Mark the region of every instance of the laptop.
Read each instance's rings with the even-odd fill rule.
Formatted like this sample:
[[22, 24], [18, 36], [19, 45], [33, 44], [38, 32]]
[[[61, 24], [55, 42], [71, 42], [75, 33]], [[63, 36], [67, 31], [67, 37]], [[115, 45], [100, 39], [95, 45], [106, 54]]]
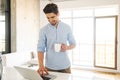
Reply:
[[46, 75], [43, 77], [42, 77], [38, 74], [36, 70], [24, 67], [20, 66], [14, 66], [15, 69], [25, 78], [31, 80], [53, 80], [57, 77], [56, 76], [51, 74], [47, 75]]

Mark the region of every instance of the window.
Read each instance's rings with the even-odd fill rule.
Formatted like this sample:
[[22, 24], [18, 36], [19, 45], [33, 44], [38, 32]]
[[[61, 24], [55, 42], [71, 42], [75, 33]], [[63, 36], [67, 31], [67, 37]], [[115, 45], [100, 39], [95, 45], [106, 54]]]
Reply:
[[[94, 49], [92, 48], [94, 48], [93, 44], [94, 46], [93, 35], [93, 20], [94, 22], [93, 18], [80, 18], [76, 19], [77, 18], [73, 19], [73, 31], [77, 44], [77, 46], [75, 50], [73, 50], [73, 64], [75, 64], [77, 63], [75, 62], [79, 62], [76, 64], [80, 64], [78, 65], [83, 65], [88, 66], [86, 65], [92, 66], [93, 64], [93, 57]], [[90, 54], [89, 55], [89, 56], [86, 55]]]
[[[101, 67], [115, 69], [117, 64], [116, 61], [117, 60], [116, 57], [116, 43], [117, 38], [116, 37], [117, 33], [116, 32], [117, 24], [117, 19], [115, 16], [119, 15], [118, 14], [118, 6], [114, 5], [116, 6], [108, 6], [95, 8], [85, 9], [81, 9], [63, 10], [61, 13], [60, 19], [64, 22], [72, 26], [73, 33], [75, 37], [77, 43], [76, 47], [72, 52], [71, 50], [72, 55], [69, 54], [70, 59], [72, 63], [72, 65], [81, 66], [86, 66], [91, 67], [89, 66], [96, 67]], [[99, 46], [99, 42], [101, 42], [100, 46], [102, 44], [104, 45], [101, 47]], [[103, 56], [104, 54], [106, 58], [103, 60]], [[98, 17], [106, 17], [104, 18], [96, 18]], [[105, 40], [108, 43], [104, 43]], [[106, 52], [101, 52], [104, 50]], [[104, 63], [99, 63], [102, 62], [104, 61]], [[110, 16], [114, 16], [114, 17], [110, 17]], [[109, 59], [113, 58], [112, 59], [112, 60]], [[109, 15], [109, 19], [108, 17]], [[104, 34], [103, 32], [104, 30]], [[101, 53], [101, 57], [100, 55]], [[112, 64], [109, 64], [110, 63]]]
[[10, 45], [10, 34], [11, 36], [10, 31], [10, 0], [0, 0], [0, 53], [5, 54], [6, 53], [10, 53], [11, 50]]
[[0, 49], [1, 53], [3, 51], [5, 51], [5, 16], [4, 15], [0, 15]]
[[117, 23], [116, 25], [117, 20], [117, 16], [110, 16], [106, 17], [96, 17], [95, 22], [96, 20], [96, 27], [95, 34], [96, 32], [95, 37], [95, 66], [103, 67], [114, 68], [116, 69], [117, 65], [116, 67], [116, 50], [117, 44], [116, 46], [117, 42], [116, 36], [117, 34], [117, 25], [116, 27]]

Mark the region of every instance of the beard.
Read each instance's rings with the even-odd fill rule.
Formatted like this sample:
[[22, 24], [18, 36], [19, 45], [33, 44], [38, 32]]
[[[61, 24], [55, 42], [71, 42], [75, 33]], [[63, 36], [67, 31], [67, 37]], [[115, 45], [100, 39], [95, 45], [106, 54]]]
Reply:
[[51, 23], [51, 25], [55, 26], [57, 24], [55, 23]]
[[53, 21], [49, 23], [52, 25], [55, 26], [58, 22], [57, 21]]
[[49, 22], [51, 25], [56, 26], [58, 24], [59, 20], [54, 20], [50, 22], [49, 20]]

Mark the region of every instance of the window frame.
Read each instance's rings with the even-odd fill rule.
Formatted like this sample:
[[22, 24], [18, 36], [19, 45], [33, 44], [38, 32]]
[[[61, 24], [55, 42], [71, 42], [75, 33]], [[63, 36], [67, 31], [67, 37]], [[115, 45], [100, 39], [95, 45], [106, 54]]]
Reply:
[[[115, 19], [115, 42], [113, 43], [115, 43], [114, 47], [115, 53], [114, 51], [115, 58], [114, 56], [115, 61], [114, 64], [115, 62], [114, 68], [110, 67], [101, 66], [97, 66], [95, 63], [96, 63], [96, 52], [95, 54], [96, 50], [95, 52], [96, 48], [95, 45], [97, 44], [94, 45], [94, 66], [100, 68], [113, 69], [117, 70], [117, 41], [118, 43], [117, 38], [117, 29], [118, 25], [117, 27], [118, 21], [118, 16], [116, 15], [113, 16], [103, 16], [95, 17], [95, 20], [98, 18], [110, 18], [114, 17]], [[95, 30], [94, 32], [96, 32]], [[95, 23], [96, 23], [97, 22], [95, 22]], [[95, 39], [95, 38], [94, 37], [94, 39]], [[94, 41], [94, 43], [95, 43], [95, 42]]]

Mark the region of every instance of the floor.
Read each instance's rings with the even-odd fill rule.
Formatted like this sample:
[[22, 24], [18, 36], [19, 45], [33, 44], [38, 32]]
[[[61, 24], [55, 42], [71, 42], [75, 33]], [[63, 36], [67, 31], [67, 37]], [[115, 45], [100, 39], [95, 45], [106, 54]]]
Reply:
[[70, 80], [120, 80], [120, 74], [112, 73], [96, 72], [94, 71], [80, 70], [72, 69], [72, 71], [73, 77], [72, 75]]

